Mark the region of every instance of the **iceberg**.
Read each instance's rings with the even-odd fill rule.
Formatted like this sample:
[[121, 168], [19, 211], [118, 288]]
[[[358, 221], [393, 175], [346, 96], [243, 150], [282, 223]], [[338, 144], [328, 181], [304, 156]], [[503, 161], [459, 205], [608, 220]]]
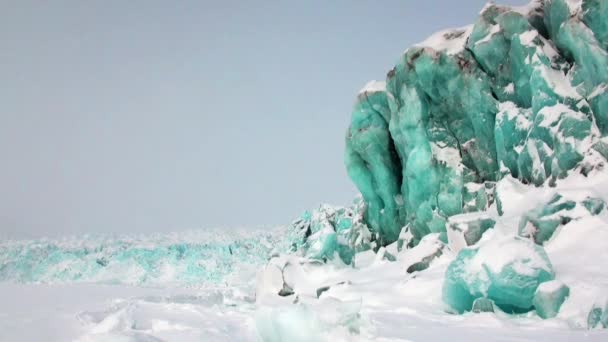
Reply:
[[362, 194], [365, 205], [364, 220], [381, 245], [387, 245], [397, 240], [403, 227], [409, 226], [414, 246], [428, 233], [445, 233], [449, 216], [487, 210], [494, 201], [493, 184], [508, 175], [526, 184], [551, 186], [577, 169], [586, 175], [594, 169], [603, 167], [608, 149], [603, 139], [608, 133], [608, 68], [606, 3], [598, 0], [569, 1], [565, 0], [534, 1], [522, 8], [488, 4], [473, 25], [439, 32], [405, 52], [383, 82], [369, 82], [358, 95], [346, 137], [345, 164], [350, 177]]
[[[473, 25], [442, 31], [407, 49], [382, 81], [369, 81], [357, 95], [345, 139], [344, 163], [348, 174], [362, 196], [348, 208], [322, 206], [303, 215], [288, 228], [289, 257], [273, 256], [260, 278], [256, 303], [274, 302], [315, 306], [327, 298], [360, 299], [376, 325], [395, 313], [377, 312], [378, 307], [400, 305], [400, 314], [419, 304], [450, 313], [489, 313], [490, 319], [510, 317], [519, 324], [567, 325], [571, 327], [607, 327], [608, 310], [602, 297], [607, 287], [601, 264], [608, 258], [604, 242], [608, 180], [608, 45], [607, 2], [595, 0], [536, 0], [525, 6], [511, 7], [488, 3]], [[459, 321], [484, 315], [464, 315]], [[290, 323], [276, 330], [288, 330]]]

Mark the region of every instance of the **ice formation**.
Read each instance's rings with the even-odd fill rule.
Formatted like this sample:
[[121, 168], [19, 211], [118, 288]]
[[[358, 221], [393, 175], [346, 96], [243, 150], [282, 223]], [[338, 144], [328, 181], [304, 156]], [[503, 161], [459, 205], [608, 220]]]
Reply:
[[230, 277], [249, 268], [253, 269], [267, 261], [272, 253], [287, 251], [284, 235], [273, 231], [253, 231], [247, 231], [226, 233], [209, 231], [201, 232], [196, 231], [168, 234], [159, 234], [150, 236], [90, 237], [83, 239], [78, 237], [53, 240], [32, 240], [0, 241], [0, 281], [41, 282], [53, 283], [92, 282], [112, 284], [150, 285], [171, 283], [182, 286], [205, 283], [223, 283]]
[[554, 279], [555, 273], [547, 255], [543, 249], [529, 240], [515, 237], [509, 237], [501, 239], [495, 239], [477, 248], [470, 248], [461, 250], [456, 258], [447, 269], [443, 290], [444, 301], [454, 310], [460, 313], [471, 310], [476, 299], [481, 298], [488, 298], [504, 311], [510, 313], [525, 312], [533, 309], [533, 301], [536, 290], [541, 283]]
[[585, 173], [604, 162], [593, 157], [606, 151], [602, 137], [608, 134], [608, 70], [606, 2], [597, 0], [574, 1], [564, 0], [534, 1], [527, 6], [518, 8], [487, 4], [473, 26], [443, 31], [408, 49], [387, 76], [385, 83], [375, 82], [363, 88], [356, 102], [346, 140], [345, 163], [350, 176], [361, 192], [367, 206], [365, 220], [373, 232], [378, 232], [382, 245], [396, 241], [402, 227], [409, 223], [416, 244], [425, 234], [445, 232], [448, 218], [461, 213], [485, 210], [493, 203], [493, 184], [508, 174], [525, 183], [550, 186], [576, 168]]
[[555, 317], [559, 311], [560, 306], [564, 303], [570, 292], [569, 288], [563, 283], [557, 280], [541, 283], [538, 287], [534, 296], [533, 303], [538, 315], [543, 318], [548, 318]]
[[343, 208], [323, 205], [311, 212], [307, 211], [288, 227], [288, 239], [292, 251], [301, 253], [308, 258], [321, 261], [331, 259], [337, 254], [344, 263], [350, 264], [356, 252], [370, 249], [372, 245], [372, 236], [363, 220], [364, 206], [360, 200], [356, 200], [352, 206]]
[[522, 217], [519, 224], [519, 235], [532, 238], [537, 244], [543, 244], [553, 236], [557, 228], [572, 221], [587, 216], [600, 214], [606, 205], [601, 198], [587, 197], [577, 202], [575, 199], [570, 199], [566, 198], [560, 194], [555, 194], [550, 200], [527, 212]]
[[[406, 50], [384, 81], [371, 81], [358, 93], [346, 139], [345, 166], [363, 198], [346, 207], [321, 206], [305, 213], [279, 234], [221, 235], [212, 234], [64, 241], [0, 241], [0, 280], [39, 283], [90, 282], [137, 285], [229, 285], [233, 276], [255, 288], [255, 296], [223, 296], [202, 311], [217, 318], [206, 322], [195, 309], [200, 297], [172, 297], [163, 307], [153, 298], [131, 299], [110, 310], [79, 316], [92, 324], [92, 337], [115, 337], [161, 336], [168, 330], [180, 335], [206, 324], [203, 336], [211, 331], [227, 337], [234, 327], [223, 310], [242, 310], [235, 321], [256, 329], [257, 338], [264, 341], [303, 340], [440, 340], [455, 336], [463, 340], [483, 340], [496, 335], [508, 340], [576, 340], [589, 337], [606, 341], [606, 333], [566, 328], [608, 329], [608, 214], [606, 207], [608, 194], [608, 0], [535, 0], [526, 6], [514, 8], [489, 3], [472, 26], [442, 31]], [[157, 320], [158, 313], [172, 317], [181, 306], [178, 319]], [[265, 263], [255, 278], [251, 270]], [[190, 322], [184, 330], [184, 316]]]
[[[317, 300], [346, 291], [345, 299], [354, 296], [346, 288], [368, 291], [367, 282], [388, 280], [383, 272], [401, 271], [408, 290], [423, 296], [439, 296], [443, 310], [454, 313], [474, 312], [501, 315], [533, 312], [535, 319], [561, 319], [571, 327], [595, 328], [608, 325], [607, 278], [600, 265], [608, 260], [606, 249], [606, 223], [608, 132], [608, 2], [601, 0], [536, 0], [523, 7], [509, 7], [488, 3], [473, 25], [439, 32], [406, 50], [384, 81], [370, 81], [358, 94], [346, 138], [345, 165], [363, 200], [348, 208], [321, 207], [291, 224], [289, 236], [295, 258], [273, 258], [258, 281], [259, 303], [274, 297], [297, 303], [305, 298]], [[381, 289], [375, 288], [372, 302], [379, 301]], [[597, 236], [591, 241], [581, 235]], [[573, 253], [582, 259], [574, 261]]]

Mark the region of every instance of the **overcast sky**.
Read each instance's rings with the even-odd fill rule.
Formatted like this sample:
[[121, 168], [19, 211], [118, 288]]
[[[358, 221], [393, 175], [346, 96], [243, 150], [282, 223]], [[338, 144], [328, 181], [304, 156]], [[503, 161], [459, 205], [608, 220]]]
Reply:
[[[321, 203], [346, 204], [357, 194], [343, 167], [344, 136], [357, 91], [370, 79], [383, 79], [405, 48], [438, 30], [471, 23], [483, 6], [484, 0], [282, 1], [43, 1], [0, 1], [0, 237], [54, 236], [81, 233], [170, 231], [209, 227], [285, 225], [302, 212]], [[527, 2], [510, 0], [517, 5]]]

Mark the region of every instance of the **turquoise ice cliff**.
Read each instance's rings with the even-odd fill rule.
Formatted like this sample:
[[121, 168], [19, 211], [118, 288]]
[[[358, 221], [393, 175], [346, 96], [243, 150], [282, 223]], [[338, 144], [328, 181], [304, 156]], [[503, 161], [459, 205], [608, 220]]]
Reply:
[[322, 207], [302, 217], [289, 227], [290, 245], [300, 259], [271, 262], [278, 296], [311, 296], [303, 288], [327, 289], [351, 283], [304, 285], [290, 279], [290, 264], [337, 267], [344, 265], [364, 274], [369, 254], [375, 254], [371, 268], [390, 263], [400, 264], [405, 283], [414, 281], [418, 273], [441, 274], [441, 301], [445, 312], [496, 312], [519, 314], [535, 311], [539, 319], [559, 318], [576, 327], [608, 326], [605, 292], [608, 285], [594, 279], [603, 278], [603, 271], [578, 261], [572, 266], [572, 255], [594, 261], [608, 259], [604, 241], [586, 241], [581, 249], [582, 230], [605, 235], [608, 143], [608, 0], [536, 0], [521, 8], [486, 4], [474, 25], [441, 31], [405, 51], [383, 81], [371, 81], [359, 92], [346, 136], [345, 164], [349, 175], [362, 195], [362, 200], [347, 208]]
[[358, 95], [346, 141], [345, 163], [350, 176], [362, 194], [366, 204], [365, 221], [382, 245], [395, 242], [404, 226], [412, 233], [414, 245], [428, 233], [445, 233], [447, 219], [453, 215], [486, 209], [489, 201], [475, 200], [507, 174], [527, 184], [552, 186], [573, 171], [586, 173], [602, 164], [608, 152], [604, 138], [608, 133], [608, 2], [600, 0], [547, 0], [533, 2], [526, 6], [517, 8], [489, 4], [483, 9], [474, 25], [440, 32], [407, 50], [388, 74], [385, 82], [370, 82]]

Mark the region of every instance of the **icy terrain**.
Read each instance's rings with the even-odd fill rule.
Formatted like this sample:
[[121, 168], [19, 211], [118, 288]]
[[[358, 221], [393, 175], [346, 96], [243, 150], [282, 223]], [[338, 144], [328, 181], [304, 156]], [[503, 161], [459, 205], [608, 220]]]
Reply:
[[[586, 328], [591, 305], [607, 299], [608, 277], [605, 266], [608, 262], [608, 213], [604, 209], [598, 216], [576, 209], [567, 210], [569, 216], [582, 215], [565, 225], [544, 245], [557, 279], [569, 286], [571, 293], [556, 318], [542, 319], [534, 311], [512, 315], [501, 311], [457, 314], [450, 313], [442, 298], [442, 288], [447, 268], [463, 247], [457, 243], [445, 245], [432, 235], [413, 248], [399, 248], [399, 241], [377, 251], [369, 250], [355, 253], [349, 267], [338, 256], [324, 263], [314, 261], [301, 253], [278, 253], [289, 248], [284, 242], [298, 239], [292, 234], [308, 222], [340, 223], [344, 227], [354, 227], [336, 219], [342, 214], [357, 225], [356, 210], [323, 206], [299, 219], [291, 227], [267, 231], [228, 231], [223, 235], [195, 232], [148, 237], [92, 238], [34, 241], [2, 241], [0, 297], [0, 341], [72, 341], [309, 341], [313, 340], [352, 341], [419, 341], [451, 339], [457, 341], [485, 340], [562, 341], [580, 340], [605, 341], [608, 337], [606, 330]], [[503, 216], [498, 215], [495, 203], [488, 214], [497, 223], [483, 234], [482, 241], [500, 241], [500, 237], [517, 235], [521, 215], [559, 193], [574, 199], [595, 196], [608, 200], [608, 172], [603, 171], [590, 178], [575, 173], [553, 188], [538, 188], [507, 177], [497, 184], [505, 203]], [[510, 258], [495, 249], [494, 268]], [[410, 267], [433, 254], [427, 269]], [[240, 255], [231, 259], [217, 251], [226, 249]], [[105, 258], [106, 273], [96, 266], [99, 258]], [[190, 254], [206, 256], [193, 264], [188, 258]], [[207, 248], [215, 252], [207, 254], [200, 251]], [[275, 254], [268, 265], [263, 264]], [[180, 252], [172, 251], [181, 245]]]
[[442, 31], [406, 50], [384, 81], [368, 83], [357, 97], [346, 139], [345, 165], [362, 196], [349, 207], [321, 206], [304, 214], [287, 227], [270, 231], [193, 232], [143, 237], [78, 237], [62, 240], [0, 241], [0, 340], [157, 341], [342, 341], [511, 340], [530, 341], [608, 340], [608, 134], [608, 2], [604, 0], [546, 0], [515, 8], [488, 4], [473, 25]]
[[88, 236], [57, 239], [0, 241], [0, 341], [200, 341], [255, 340], [252, 315], [254, 311], [256, 274], [272, 253], [283, 249], [285, 238], [284, 229], [249, 230], [226, 230], [193, 231], [145, 236]]
[[[0, 266], [0, 341], [230, 341], [299, 341], [322, 340], [345, 341], [420, 341], [449, 339], [459, 341], [483, 340], [564, 341], [577, 340], [606, 341], [608, 332], [597, 327], [589, 330], [587, 321], [594, 305], [607, 301], [608, 275], [604, 268], [608, 261], [608, 214], [606, 210], [596, 215], [576, 206], [557, 214], [574, 217], [572, 221], [557, 228], [557, 232], [543, 244], [557, 279], [569, 287], [570, 293], [555, 318], [543, 319], [534, 311], [512, 315], [503, 311], [453, 314], [441, 296], [447, 269], [467, 243], [452, 237], [447, 245], [431, 234], [413, 248], [405, 248], [408, 235], [383, 249], [354, 252], [350, 265], [346, 265], [337, 252], [325, 262], [313, 260], [319, 256], [317, 246], [298, 247], [298, 253], [279, 253], [290, 248], [284, 241], [298, 241], [297, 231], [318, 224], [327, 234], [332, 224], [350, 230], [360, 224], [359, 207], [345, 208], [324, 206], [305, 214], [290, 227], [266, 231], [191, 232], [143, 237], [88, 237], [57, 240], [3, 241]], [[595, 196], [608, 201], [608, 172], [602, 171], [589, 178], [575, 173], [554, 187], [537, 188], [507, 177], [497, 184], [504, 202], [502, 217], [497, 213], [495, 201], [487, 215], [496, 222], [493, 228], [488, 228], [472, 247], [518, 234], [522, 214], [551, 199], [557, 193], [574, 200]], [[492, 267], [500, 268], [516, 250], [490, 249]], [[359, 226], [353, 243], [364, 243], [368, 237], [363, 226]], [[466, 217], [455, 222], [462, 225]]]

